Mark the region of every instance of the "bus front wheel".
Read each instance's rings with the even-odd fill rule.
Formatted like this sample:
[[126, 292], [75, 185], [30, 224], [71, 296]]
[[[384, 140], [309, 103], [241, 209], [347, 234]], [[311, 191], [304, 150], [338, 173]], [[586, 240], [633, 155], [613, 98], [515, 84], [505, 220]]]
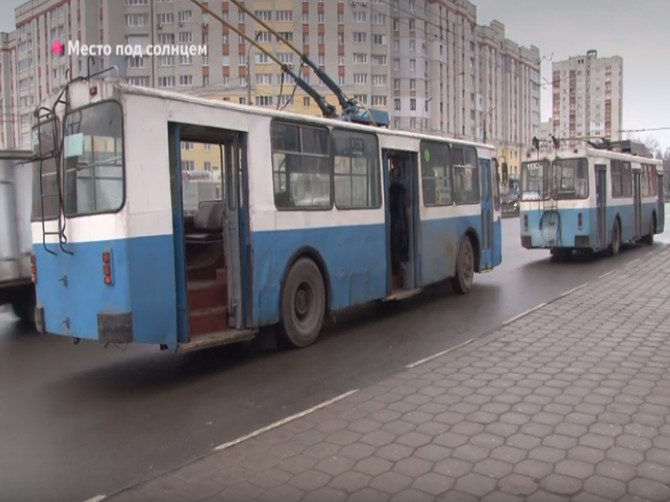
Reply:
[[280, 299], [281, 317], [279, 329], [279, 341], [282, 346], [290, 348], [303, 348], [312, 344], [318, 336], [323, 323], [326, 307], [326, 298], [324, 282], [318, 267], [310, 258], [300, 258], [292, 266], [286, 278]]
[[470, 238], [466, 235], [462, 239], [457, 260], [456, 274], [453, 280], [453, 285], [456, 292], [460, 294], [466, 294], [471, 290], [474, 278], [474, 270], [475, 260], [473, 248]]

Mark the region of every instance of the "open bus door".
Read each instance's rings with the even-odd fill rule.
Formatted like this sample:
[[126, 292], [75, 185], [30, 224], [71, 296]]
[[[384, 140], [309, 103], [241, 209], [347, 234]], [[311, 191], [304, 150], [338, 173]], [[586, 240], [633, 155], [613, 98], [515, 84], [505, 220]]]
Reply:
[[481, 245], [480, 270], [489, 270], [493, 268], [493, 253], [494, 233], [493, 210], [493, 197], [492, 182], [491, 161], [486, 159], [479, 159], [481, 182]]
[[[387, 291], [390, 299], [399, 299], [419, 292], [420, 264], [420, 227], [418, 187], [418, 158], [416, 152], [382, 149], [386, 208], [388, 283]], [[404, 198], [399, 197], [404, 187]]]
[[607, 177], [606, 179], [607, 167], [605, 164], [595, 164], [596, 180], [596, 195], [597, 217], [597, 225], [598, 249], [604, 249], [608, 246], [607, 231]]
[[[254, 335], [253, 330], [245, 330], [246, 320], [245, 282], [248, 271], [248, 232], [246, 163], [244, 154], [245, 136], [242, 132], [179, 124], [170, 124], [171, 164], [175, 261], [175, 273], [177, 281], [178, 352], [184, 352], [251, 339]], [[206, 175], [207, 169], [194, 171], [193, 161], [181, 161], [181, 146], [183, 142], [195, 145], [210, 155], [211, 182], [190, 181], [194, 173]]]
[[641, 170], [633, 170], [633, 240], [639, 240], [642, 236], [642, 223], [641, 190]]
[[665, 197], [664, 188], [665, 190], [664, 182], [665, 184], [664, 177], [665, 173], [657, 169], [658, 199], [657, 224], [656, 233], [664, 233], [665, 211]]

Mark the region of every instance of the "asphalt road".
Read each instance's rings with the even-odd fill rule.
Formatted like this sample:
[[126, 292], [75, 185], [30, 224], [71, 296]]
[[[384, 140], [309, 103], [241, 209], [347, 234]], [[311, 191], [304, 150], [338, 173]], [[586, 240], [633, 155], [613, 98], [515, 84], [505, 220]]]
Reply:
[[[615, 256], [553, 264], [547, 251], [526, 251], [519, 246], [518, 218], [504, 220], [503, 265], [488, 274], [476, 276], [476, 287], [464, 298], [439, 290], [386, 308], [388, 314], [380, 317], [378, 308], [366, 309], [330, 328], [316, 345], [300, 351], [279, 352], [246, 345], [216, 349], [188, 356], [177, 356], [150, 348], [132, 347], [125, 352], [86, 341], [76, 346], [69, 340], [20, 331], [10, 313], [0, 313], [0, 499], [22, 501], [83, 501], [100, 494], [107, 494], [160, 472], [177, 467], [223, 443], [340, 394], [374, 382], [412, 362], [491, 331], [505, 321], [650, 251], [648, 246], [635, 246]], [[670, 228], [654, 245], [670, 243]]]

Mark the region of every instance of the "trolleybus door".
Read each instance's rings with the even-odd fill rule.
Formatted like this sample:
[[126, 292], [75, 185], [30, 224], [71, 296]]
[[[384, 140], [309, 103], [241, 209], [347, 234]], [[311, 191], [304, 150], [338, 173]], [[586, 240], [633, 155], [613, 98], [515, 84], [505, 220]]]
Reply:
[[636, 240], [640, 239], [642, 235], [641, 208], [641, 170], [634, 170], [633, 173], [633, 238]]
[[482, 270], [490, 269], [493, 265], [493, 252], [494, 230], [493, 221], [491, 168], [491, 164], [490, 160], [484, 159], [479, 159], [481, 186], [481, 252], [480, 261]]
[[607, 235], [607, 222], [606, 175], [607, 166], [603, 164], [595, 164], [596, 180], [596, 194], [597, 224], [598, 248], [602, 249], [606, 248], [608, 244]]
[[225, 201], [225, 221], [224, 236], [229, 298], [228, 307], [228, 324], [230, 328], [244, 328], [243, 300], [241, 240], [243, 235], [242, 228], [246, 225], [244, 220], [246, 203], [245, 191], [243, 189], [243, 154], [241, 138], [238, 134], [225, 142], [224, 162], [225, 188], [226, 192]]
[[657, 225], [656, 232], [661, 234], [664, 230], [665, 212], [664, 178], [665, 173], [657, 173], [658, 195]]

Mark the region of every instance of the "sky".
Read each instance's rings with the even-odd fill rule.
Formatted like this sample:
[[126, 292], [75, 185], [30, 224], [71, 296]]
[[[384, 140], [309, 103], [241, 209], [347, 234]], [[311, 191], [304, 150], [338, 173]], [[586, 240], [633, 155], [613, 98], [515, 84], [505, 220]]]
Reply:
[[[524, 46], [535, 45], [541, 50], [543, 84], [551, 81], [551, 62], [586, 53], [590, 49], [597, 50], [599, 56], [607, 57], [617, 55], [623, 58], [624, 75], [623, 90], [623, 130], [670, 127], [670, 62], [666, 56], [670, 47], [670, 0], [639, 0], [633, 3], [628, 0], [473, 0], [477, 7], [477, 24], [488, 24], [493, 18], [505, 24], [506, 37]], [[14, 8], [25, 0], [0, 0], [0, 31], [14, 30]], [[670, 148], [670, 129], [662, 131], [633, 132], [638, 139], [653, 137], [663, 149]], [[551, 85], [543, 85], [542, 90], [542, 121], [551, 116]]]

